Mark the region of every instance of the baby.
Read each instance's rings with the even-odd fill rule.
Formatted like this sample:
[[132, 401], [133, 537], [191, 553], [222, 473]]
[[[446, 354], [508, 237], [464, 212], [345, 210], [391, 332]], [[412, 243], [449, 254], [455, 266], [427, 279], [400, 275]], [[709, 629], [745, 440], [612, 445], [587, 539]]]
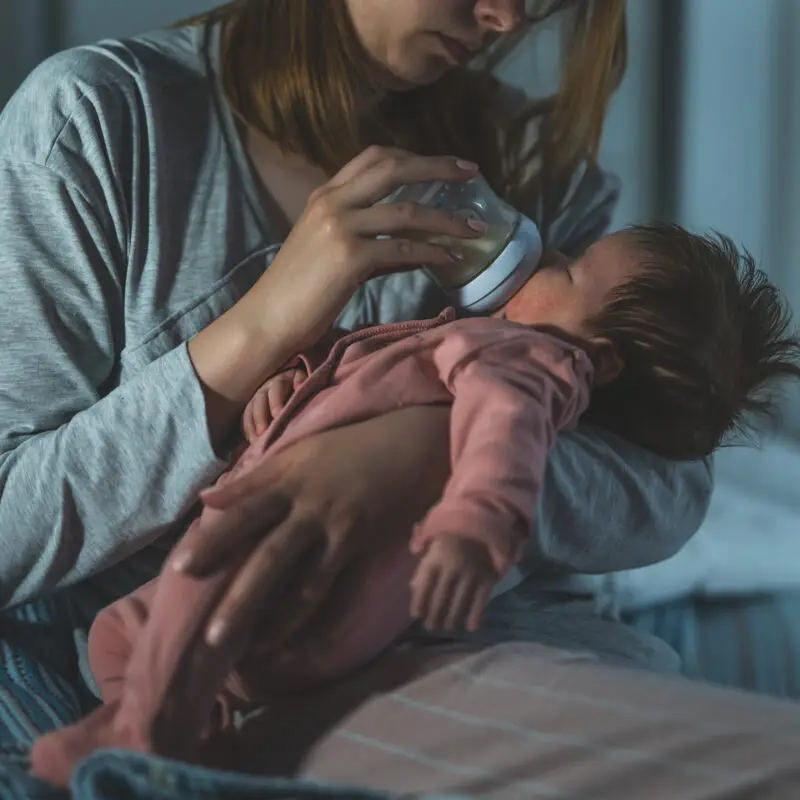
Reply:
[[[100, 613], [90, 633], [90, 662], [105, 704], [79, 724], [39, 739], [32, 751], [32, 770], [40, 777], [65, 786], [76, 763], [98, 747], [126, 747], [186, 760], [213, 761], [214, 744], [238, 703], [256, 702], [337, 679], [378, 655], [418, 618], [435, 631], [477, 627], [493, 586], [503, 577], [535, 530], [537, 503], [548, 455], [558, 432], [575, 425], [580, 416], [672, 459], [698, 459], [711, 453], [752, 414], [770, 414], [773, 404], [763, 390], [782, 375], [800, 377], [800, 342], [789, 333], [789, 315], [776, 289], [728, 239], [695, 236], [676, 226], [654, 225], [631, 228], [603, 239], [574, 262], [558, 256], [548, 260], [495, 317], [456, 320], [451, 310], [432, 321], [387, 325], [346, 335], [318, 357], [307, 353], [258, 391], [245, 412], [244, 427], [250, 446], [228, 475], [237, 475], [312, 434], [412, 405], [441, 404], [451, 408], [452, 474], [441, 499], [416, 526], [410, 539], [383, 541], [375, 553], [364, 555], [314, 627], [277, 652], [255, 632], [215, 649], [202, 640], [208, 620], [240, 564], [228, 564], [201, 580], [166, 567], [159, 578]], [[202, 526], [216, 511], [207, 507], [193, 524]]]

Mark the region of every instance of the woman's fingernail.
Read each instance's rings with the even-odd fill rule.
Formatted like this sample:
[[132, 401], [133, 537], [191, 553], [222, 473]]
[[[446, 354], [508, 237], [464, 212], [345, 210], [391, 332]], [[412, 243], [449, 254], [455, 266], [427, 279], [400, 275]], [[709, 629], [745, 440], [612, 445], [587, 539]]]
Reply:
[[175, 571], [180, 572], [185, 572], [189, 566], [191, 559], [188, 554], [179, 554], [172, 559], [172, 567]]
[[218, 646], [224, 639], [228, 628], [223, 623], [217, 622], [213, 622], [209, 629], [207, 636], [207, 643], [211, 646]]
[[266, 427], [262, 425], [256, 429], [256, 433], [257, 437], [261, 437], [266, 430]]
[[462, 159], [456, 159], [456, 165], [461, 169], [465, 171], [472, 172], [476, 172], [478, 169], [478, 164], [474, 162]]
[[460, 251], [453, 249], [448, 249], [448, 255], [450, 260], [457, 263], [462, 261], [464, 257]]
[[485, 233], [488, 227], [486, 223], [480, 219], [472, 218], [467, 218], [467, 225], [473, 230], [481, 234]]

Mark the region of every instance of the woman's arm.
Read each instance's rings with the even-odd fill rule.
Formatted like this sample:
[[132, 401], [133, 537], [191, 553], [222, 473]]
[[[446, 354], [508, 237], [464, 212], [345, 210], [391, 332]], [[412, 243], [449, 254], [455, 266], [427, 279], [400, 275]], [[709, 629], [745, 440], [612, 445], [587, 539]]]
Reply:
[[87, 576], [100, 565], [110, 564], [153, 540], [187, 510], [198, 490], [223, 469], [209, 438], [204, 395], [184, 346], [153, 362], [125, 385], [107, 392], [118, 368], [117, 352], [124, 329], [123, 289], [113, 265], [121, 255], [81, 193], [45, 166], [7, 163], [0, 165], [0, 375], [0, 604], [7, 605]]
[[[136, 370], [123, 367], [123, 355], [142, 343], [138, 337], [163, 332], [130, 330], [125, 311], [141, 280], [170, 285], [172, 270], [192, 268], [166, 257], [146, 265], [146, 276], [129, 265], [162, 229], [174, 224], [176, 241], [188, 234], [178, 208], [173, 219], [142, 219], [142, 210], [158, 187], [150, 156], [142, 156], [139, 83], [117, 61], [89, 48], [58, 55], [37, 69], [0, 116], [0, 377], [0, 604], [14, 603], [89, 575], [144, 547], [175, 524], [224, 465], [218, 457], [251, 395], [290, 355], [314, 344], [330, 327], [357, 287], [369, 276], [410, 264], [452, 264], [454, 257], [442, 245], [391, 235], [411, 231], [476, 238], [465, 220], [433, 209], [411, 215], [408, 205], [374, 203], [402, 183], [469, 179], [477, 167], [448, 157], [422, 157], [399, 150], [368, 148], [311, 196], [303, 216], [247, 294], [186, 343]], [[167, 129], [145, 135], [182, 136], [181, 130]], [[202, 301], [205, 285], [195, 290]]]
[[218, 403], [202, 376], [214, 372], [211, 358], [192, 362], [186, 344], [172, 350], [117, 387], [120, 354], [125, 333], [123, 252], [81, 189], [47, 166], [6, 161], [0, 167], [0, 374], [0, 604], [7, 605], [82, 578], [140, 549], [174, 525], [195, 501], [198, 490], [212, 481], [226, 464], [217, 456], [248, 398], [249, 385], [254, 388], [287, 356], [224, 318], [206, 331], [226, 339], [214, 356], [237, 376], [226, 389], [225, 404]]
[[[89, 48], [59, 54], [36, 69], [0, 114], [0, 605], [5, 606], [80, 579], [139, 550], [171, 528], [194, 503], [198, 490], [212, 481], [225, 465], [218, 455], [238, 419], [234, 402], [218, 403], [206, 377], [215, 373], [210, 358], [191, 360], [185, 344], [137, 370], [123, 367], [123, 354], [137, 346], [146, 332], [133, 330], [126, 311], [138, 292], [129, 263], [150, 240], [132, 232], [144, 229], [133, 181], [144, 171], [153, 180], [141, 153], [141, 119], [135, 112], [141, 97], [134, 77], [108, 56]], [[258, 387], [271, 363], [286, 358], [275, 341], [223, 322], [215, 328], [225, 344], [218, 351], [238, 377], [226, 399], [246, 403], [246, 382]]]

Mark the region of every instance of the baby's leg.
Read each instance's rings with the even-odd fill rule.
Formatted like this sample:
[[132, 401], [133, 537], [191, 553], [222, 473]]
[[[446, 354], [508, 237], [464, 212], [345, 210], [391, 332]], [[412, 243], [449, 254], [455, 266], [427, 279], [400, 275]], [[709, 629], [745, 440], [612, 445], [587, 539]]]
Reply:
[[92, 674], [99, 687], [102, 699], [107, 704], [119, 699], [123, 691], [125, 675], [134, 648], [149, 618], [149, 612], [157, 587], [157, 580], [152, 580], [132, 594], [123, 598], [102, 611], [95, 620], [89, 632], [88, 653]]
[[100, 747], [116, 747], [154, 753], [180, 760], [192, 761], [198, 745], [207, 728], [227, 675], [242, 655], [247, 636], [218, 648], [208, 648], [203, 639], [208, 620], [239, 566], [239, 561], [202, 580], [174, 571], [168, 564], [156, 581], [146, 586], [140, 593], [112, 607], [99, 618], [90, 636], [91, 667], [99, 682], [106, 705], [76, 725], [47, 735], [34, 744], [31, 763], [35, 775], [64, 786], [75, 764]]
[[41, 737], [34, 743], [31, 753], [31, 769], [36, 776], [56, 785], [66, 786], [76, 765], [96, 749], [116, 746], [114, 722], [118, 714], [121, 697], [124, 691], [124, 677], [135, 645], [148, 619], [148, 610], [156, 590], [156, 581], [151, 581], [131, 595], [124, 597], [100, 613], [93, 624], [89, 636], [89, 655], [92, 672], [99, 685], [104, 705], [76, 724]]
[[[151, 581], [135, 593], [114, 604], [100, 614], [92, 626], [89, 637], [89, 659], [93, 675], [99, 686], [103, 700], [107, 704], [120, 699], [125, 691], [130, 692], [130, 684], [126, 690], [126, 675], [131, 657], [151, 614], [151, 608], [157, 588], [157, 581]], [[241, 695], [240, 684], [232, 672], [225, 683], [224, 690], [216, 696], [215, 707], [203, 729], [206, 733], [215, 732], [229, 725], [232, 708], [239, 707], [246, 698]]]
[[174, 571], [168, 565], [161, 574], [151, 608], [149, 621], [142, 631], [127, 667], [116, 727], [134, 748], [182, 760], [191, 760], [201, 736], [206, 730], [226, 678], [242, 655], [246, 639], [226, 642], [223, 647], [208, 647], [203, 638], [210, 617], [235, 572], [236, 564], [202, 580]]

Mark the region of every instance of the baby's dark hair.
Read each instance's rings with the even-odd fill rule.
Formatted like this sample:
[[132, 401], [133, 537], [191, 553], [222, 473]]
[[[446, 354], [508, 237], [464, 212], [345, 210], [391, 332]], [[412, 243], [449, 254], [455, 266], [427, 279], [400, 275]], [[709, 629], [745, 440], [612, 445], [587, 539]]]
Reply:
[[791, 329], [791, 313], [781, 294], [745, 250], [740, 252], [730, 238], [720, 235], [702, 237], [671, 223], [634, 226], [624, 231], [644, 270], [616, 289], [603, 311], [590, 321], [591, 334], [611, 340], [624, 364], [618, 379], [596, 388], [585, 417], [665, 457], [683, 460], [703, 458], [737, 435], [749, 432], [759, 418], [773, 420], [777, 416], [776, 380], [786, 377], [800, 378], [800, 339]]

